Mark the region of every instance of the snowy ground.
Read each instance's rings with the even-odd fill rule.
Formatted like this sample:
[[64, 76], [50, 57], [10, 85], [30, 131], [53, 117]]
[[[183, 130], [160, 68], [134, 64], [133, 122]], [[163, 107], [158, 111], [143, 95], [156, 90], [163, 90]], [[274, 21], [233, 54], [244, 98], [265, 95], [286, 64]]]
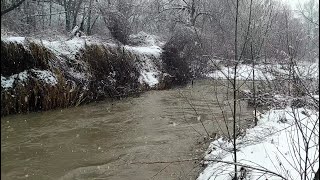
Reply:
[[[277, 75], [289, 75], [289, 71], [285, 69], [285, 67], [278, 64], [273, 64], [275, 65], [256, 65], [254, 69], [255, 69], [255, 79], [258, 80], [273, 80], [275, 79]], [[319, 76], [318, 63], [301, 62], [295, 67], [296, 73], [303, 77], [315, 78]], [[237, 69], [237, 79], [240, 80], [252, 80], [253, 78], [253, 67], [250, 65], [240, 64]], [[233, 67], [221, 67], [221, 69], [208, 74], [207, 73], [207, 77], [219, 79], [222, 79], [233, 78], [234, 74]]]
[[[314, 173], [318, 170], [319, 156], [319, 112], [302, 108], [298, 109], [287, 108], [279, 110], [271, 110], [265, 113], [259, 118], [258, 125], [252, 129], [248, 129], [242, 138], [238, 138], [237, 143], [238, 150], [237, 155], [237, 163], [251, 166], [261, 170], [254, 170], [246, 168], [246, 179], [255, 180], [260, 179], [277, 180], [282, 178], [274, 174], [262, 172], [263, 170], [267, 170], [288, 179], [296, 180], [297, 179], [303, 179], [300, 172], [303, 172], [306, 152], [305, 149], [308, 149], [307, 172], [308, 179], [314, 178]], [[232, 152], [233, 144], [221, 138], [212, 142], [209, 147], [205, 158], [208, 165], [204, 171], [199, 175], [198, 180], [231, 180], [234, 169], [234, 165], [220, 162], [211, 162], [217, 160], [225, 162], [233, 162], [233, 156]], [[305, 148], [307, 140], [309, 143], [308, 148]], [[240, 170], [241, 166], [239, 164], [238, 169]]]

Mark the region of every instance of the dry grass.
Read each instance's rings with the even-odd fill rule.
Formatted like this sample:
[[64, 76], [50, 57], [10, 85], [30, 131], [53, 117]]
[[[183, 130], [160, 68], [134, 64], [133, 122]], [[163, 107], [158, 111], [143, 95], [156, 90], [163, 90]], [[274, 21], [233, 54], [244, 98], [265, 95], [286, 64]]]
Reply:
[[49, 63], [48, 63], [50, 59], [53, 59], [54, 55], [54, 54], [44, 47], [41, 46], [35, 43], [31, 42], [28, 43], [28, 47], [27, 49], [24, 45], [10, 42], [8, 43], [1, 41], [1, 75], [8, 76], [33, 68], [42, 69], [42, 70], [47, 69], [49, 69]]
[[90, 93], [89, 95], [89, 99], [96, 100], [107, 98], [126, 96], [134, 92], [137, 92], [139, 85], [138, 79], [139, 75], [139, 72], [134, 64], [136, 58], [133, 54], [126, 50], [122, 48], [115, 48], [107, 47], [103, 45], [91, 45], [86, 47], [81, 56], [81, 60], [82, 60], [88, 63], [90, 71], [92, 74], [92, 80], [90, 81], [89, 88]]
[[[58, 65], [58, 57], [49, 50], [39, 44], [31, 42], [24, 45], [13, 43], [6, 43], [1, 40], [1, 75], [5, 77], [27, 70], [28, 74], [28, 79], [22, 82], [14, 83], [14, 87], [7, 89], [1, 88], [1, 112], [2, 116], [10, 114], [22, 113], [27, 112], [48, 110], [56, 108], [64, 108], [94, 101], [101, 100], [108, 98], [117, 98], [139, 93], [141, 90], [145, 90], [138, 81], [140, 75], [135, 63], [139, 61], [137, 56], [122, 48], [109, 47], [102, 45], [88, 45], [80, 51], [75, 60], [87, 66], [89, 73], [93, 76], [88, 81], [87, 86], [82, 82], [71, 78], [67, 71], [71, 68], [79, 69], [73, 64], [68, 64], [68, 59], [62, 59], [63, 65]], [[48, 70], [55, 74], [58, 83], [54, 85], [45, 83], [34, 75], [30, 69]]]

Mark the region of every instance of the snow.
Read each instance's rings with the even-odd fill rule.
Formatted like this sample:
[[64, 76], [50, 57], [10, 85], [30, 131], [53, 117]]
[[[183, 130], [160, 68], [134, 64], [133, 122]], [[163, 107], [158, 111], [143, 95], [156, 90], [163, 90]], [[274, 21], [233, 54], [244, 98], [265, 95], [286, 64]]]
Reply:
[[17, 74], [12, 75], [8, 77], [3, 77], [1, 74], [1, 87], [5, 89], [7, 89], [12, 88], [15, 81], [21, 83], [26, 81], [28, 76], [27, 73], [27, 71], [22, 71], [24, 72], [21, 72]]
[[[289, 71], [284, 69], [283, 65], [278, 64], [266, 65], [261, 65], [261, 64], [255, 66], [255, 79], [258, 80], [272, 80], [276, 79], [276, 75], [288, 76], [289, 75]], [[315, 78], [319, 76], [318, 68], [318, 64], [316, 63], [300, 62], [302, 63], [298, 63], [296, 67], [295, 65], [295, 70], [297, 74], [302, 77]], [[237, 80], [252, 80], [253, 78], [253, 69], [252, 65], [239, 64], [237, 68]], [[225, 79], [229, 78], [233, 78], [234, 74], [233, 75], [234, 72], [233, 67], [226, 67], [222, 66], [221, 69], [207, 74], [206, 76], [210, 78]]]
[[[299, 162], [304, 168], [304, 160], [300, 161], [298, 154], [302, 157], [305, 157], [304, 144], [303, 137], [310, 137], [309, 151], [308, 154], [311, 162], [316, 162], [308, 168], [308, 177], [314, 176], [313, 171], [318, 170], [319, 156], [319, 125], [318, 127], [319, 112], [314, 111], [301, 108], [297, 109], [288, 108], [279, 110], [270, 110], [263, 114], [256, 127], [247, 130], [246, 135], [242, 138], [237, 138], [237, 146], [239, 150], [237, 154], [237, 159], [239, 163], [262, 169], [269, 170], [289, 179], [300, 179], [299, 171], [300, 167]], [[204, 171], [199, 175], [198, 180], [232, 180], [231, 176], [234, 169], [234, 165], [219, 162], [215, 163], [209, 160], [217, 160], [233, 162], [232, 143], [220, 138], [211, 143], [205, 157], [207, 161], [208, 165]], [[252, 179], [254, 180], [259, 178], [273, 180], [282, 179], [274, 175], [261, 173], [261, 171], [248, 169], [247, 175], [247, 179]], [[298, 128], [302, 126], [303, 134]], [[314, 131], [311, 130], [315, 127]]]
[[[252, 66], [242, 64], [238, 66], [237, 71], [237, 79], [240, 80], [252, 80], [253, 78], [253, 70]], [[233, 78], [234, 74], [233, 75], [234, 71], [232, 67], [222, 67], [221, 70], [216, 70], [215, 72], [207, 74], [207, 77], [221, 79], [227, 79], [227, 77], [232, 78]], [[256, 67], [255, 68], [255, 79], [258, 80], [263, 80], [270, 79], [268, 80], [274, 79], [274, 76], [270, 73], [263, 72], [263, 68], [258, 66]]]
[[91, 79], [92, 75], [90, 73], [84, 72], [77, 72], [74, 68], [70, 68], [69, 74], [73, 76], [71, 77], [73, 77], [80, 80], [82, 79], [83, 80], [89, 80], [90, 77]]
[[129, 37], [131, 44], [135, 44], [141, 46], [161, 46], [165, 44], [164, 42], [160, 41], [160, 39], [159, 37], [154, 35], [148, 34], [142, 31], [141, 31], [137, 34], [131, 34]]
[[[155, 66], [151, 59], [160, 58], [162, 50], [159, 46], [154, 45], [150, 46], [129, 46], [127, 45], [123, 47], [129, 51], [135, 53], [142, 61], [139, 68], [141, 72], [141, 75], [139, 79], [141, 83], [145, 83], [152, 87], [159, 83], [158, 77], [159, 71]], [[117, 47], [113, 44], [107, 43], [103, 43], [95, 39], [83, 37], [79, 38], [76, 37], [71, 40], [67, 41], [43, 41], [42, 43], [48, 48], [60, 56], [66, 56], [70, 58], [74, 59], [74, 57], [81, 49], [85, 47], [85, 43], [90, 44], [101, 44], [112, 47]], [[70, 73], [76, 77], [84, 79], [88, 74], [81, 73], [71, 70]]]
[[[66, 57], [70, 59], [75, 60], [83, 67], [83, 71], [80, 72], [74, 68], [70, 68], [69, 72], [74, 78], [86, 80], [91, 77], [90, 73], [84, 73], [87, 69], [87, 63], [79, 61], [74, 57], [80, 52], [80, 50], [85, 48], [85, 45], [96, 44], [107, 46], [111, 48], [117, 48], [118, 45], [102, 41], [94, 37], [86, 36], [81, 37], [75, 37], [70, 40], [59, 40], [51, 41], [47, 40], [31, 39], [28, 40], [38, 44], [44, 46], [50, 50], [64, 63]], [[144, 43], [140, 46], [122, 46], [127, 50], [133, 53], [138, 57], [138, 61], [137, 66], [140, 71], [139, 83], [146, 84], [150, 87], [155, 87], [159, 82], [159, 78], [161, 72], [157, 66], [155, 61], [160, 61], [160, 57], [163, 50], [158, 45], [162, 43], [154, 36], [141, 33], [140, 36], [144, 36]], [[31, 70], [38, 78], [44, 81], [45, 83], [54, 85], [57, 84], [57, 80], [53, 73], [49, 71], [45, 71]], [[1, 76], [2, 81], [1, 86], [4, 88], [9, 88], [13, 86], [15, 80], [13, 79], [18, 75], [14, 75], [11, 77], [6, 78]], [[24, 37], [8, 37], [3, 39], [4, 41], [9, 42], [15, 42], [19, 43], [26, 44]]]
[[159, 69], [156, 65], [154, 61], [155, 60], [161, 60], [159, 59], [150, 58], [150, 56], [140, 54], [139, 57], [140, 61], [141, 60], [137, 65], [140, 70], [140, 75], [139, 80], [140, 84], [146, 84], [150, 87], [155, 87], [159, 82], [159, 78], [158, 80], [160, 73], [161, 73]]
[[139, 46], [136, 47], [132, 46], [125, 46], [125, 50], [126, 48], [127, 50], [132, 51], [139, 54], [148, 55], [152, 55], [158, 58], [160, 57], [162, 50], [159, 46], [147, 46], [149, 47]]
[[44, 81], [44, 82], [53, 86], [57, 84], [58, 82], [56, 77], [51, 71], [43, 70], [37, 70], [33, 69], [31, 70], [34, 74], [35, 72], [36, 77], [40, 80]]
[[6, 77], [1, 76], [1, 87], [7, 89], [7, 88], [11, 88], [13, 86], [14, 78], [8, 77], [10, 78], [4, 78]]
[[78, 30], [79, 32], [80, 27], [79, 29], [79, 26], [76, 25], [71, 32], [71, 35], [75, 35]]
[[132, 52], [138, 56], [139, 58], [139, 62], [137, 62], [138, 69], [140, 69], [140, 75], [139, 80], [140, 84], [146, 84], [150, 87], [155, 87], [159, 82], [159, 74], [161, 73], [159, 69], [156, 65], [154, 61], [160, 61], [160, 58], [162, 50], [159, 46], [150, 46], [146, 47], [142, 46], [124, 46], [125, 49]]
[[143, 47], [145, 46], [125, 46], [126, 49], [138, 55], [140, 60], [138, 66], [140, 70], [140, 74], [139, 81], [141, 84], [145, 83], [150, 87], [154, 87], [159, 83], [159, 79], [158, 78], [160, 73], [161, 73], [159, 69], [155, 64], [154, 60], [156, 60], [160, 61], [160, 58], [162, 50], [159, 46], [152, 45], [154, 46]]
[[[113, 47], [117, 47], [117, 45], [110, 43], [103, 42], [98, 39], [92, 38], [94, 37], [88, 37], [85, 36], [81, 37], [74, 37], [73, 39], [66, 41], [58, 40], [60, 41], [51, 41], [43, 40], [42, 43], [48, 48], [59, 55], [62, 55], [73, 56], [77, 53], [82, 49], [85, 48], [85, 44], [101, 44], [107, 46]], [[154, 45], [146, 46], [127, 46], [129, 45], [124, 46], [125, 49], [139, 54], [148, 55], [152, 55], [156, 57], [160, 57], [162, 50], [159, 46], [152, 44]]]
[[24, 37], [5, 37], [1, 38], [1, 40], [7, 43], [9, 43], [10, 42], [23, 44], [25, 42], [26, 38]]
[[1, 76], [1, 88], [7, 89], [12, 88], [13, 88], [14, 83], [17, 84], [22, 84], [24, 87], [24, 84], [28, 79], [31, 76], [30, 73], [31, 72], [35, 74], [36, 78], [40, 80], [46, 82], [44, 83], [49, 84], [53, 86], [57, 84], [58, 82], [56, 77], [51, 71], [45, 70], [41, 70], [31, 69], [30, 72], [28, 72], [26, 70], [17, 74], [12, 75], [8, 77]]
[[155, 77], [159, 74], [155, 72], [149, 72], [143, 71], [142, 70], [141, 75], [139, 78], [139, 81], [142, 85], [144, 81], [146, 83], [151, 87], [155, 87], [155, 84], [156, 86], [159, 82], [159, 80]]
[[68, 57], [74, 59], [74, 57], [80, 50], [81, 49], [85, 47], [85, 41], [84, 39], [75, 37], [75, 38], [72, 39], [67, 41], [45, 41], [47, 40], [42, 41], [43, 45], [58, 55], [63, 55]]
[[306, 62], [300, 62], [296, 68], [295, 66], [296, 73], [297, 71], [300, 75], [300, 76], [304, 77], [313, 78], [318, 78], [319, 76], [319, 66], [318, 62], [314, 63]]

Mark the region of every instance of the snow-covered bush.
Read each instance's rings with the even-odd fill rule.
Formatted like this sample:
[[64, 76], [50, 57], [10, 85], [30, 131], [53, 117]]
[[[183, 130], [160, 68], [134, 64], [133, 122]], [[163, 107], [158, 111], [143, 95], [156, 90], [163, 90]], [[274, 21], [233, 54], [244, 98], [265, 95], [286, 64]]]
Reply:
[[145, 32], [142, 31], [137, 34], [131, 34], [129, 37], [128, 45], [129, 44], [135, 46], [161, 46], [162, 44], [159, 37], [145, 33]]
[[195, 29], [192, 27], [180, 25], [176, 29], [169, 41], [163, 47], [164, 51], [162, 55], [162, 58], [164, 62], [164, 66], [168, 73], [175, 77], [175, 81], [183, 84], [194, 76], [200, 76], [205, 68], [208, 60], [208, 58], [203, 58], [203, 52]]
[[[262, 114], [258, 121], [258, 125], [251, 129], [246, 130], [246, 135], [237, 139], [237, 149], [239, 150], [237, 154], [239, 175], [242, 174], [241, 169], [246, 169], [246, 174], [242, 180], [261, 179], [277, 180], [284, 179], [290, 180], [303, 179], [313, 179], [319, 167], [319, 112], [313, 110], [302, 108], [292, 108], [288, 107], [280, 110], [272, 109]], [[212, 142], [209, 147], [205, 160], [208, 165], [198, 178], [198, 180], [224, 180], [231, 179], [234, 174], [233, 158], [232, 150], [233, 144], [220, 138]]]

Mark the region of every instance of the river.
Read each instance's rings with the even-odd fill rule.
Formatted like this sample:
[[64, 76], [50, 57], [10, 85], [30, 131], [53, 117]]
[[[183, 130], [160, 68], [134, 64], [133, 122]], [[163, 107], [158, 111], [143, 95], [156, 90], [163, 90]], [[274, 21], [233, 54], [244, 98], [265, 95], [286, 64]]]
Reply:
[[[113, 180], [128, 179], [132, 180], [155, 179], [196, 179], [201, 168], [198, 161], [173, 162], [176, 161], [201, 157], [207, 148], [206, 137], [215, 133], [226, 133], [221, 109], [218, 103], [224, 103], [223, 108], [227, 109], [229, 105], [226, 100], [227, 94], [226, 88], [209, 80], [198, 80], [192, 85], [166, 90], [146, 92], [137, 97], [130, 97], [115, 101], [104, 101], [81, 106], [64, 109], [18, 115], [12, 115], [1, 118], [1, 179], [41, 179], [45, 180], [56, 179], [109, 179]], [[252, 117], [252, 109], [247, 107], [246, 102], [241, 102], [240, 108], [244, 117]], [[245, 121], [240, 121], [241, 126], [246, 126], [251, 123]], [[231, 114], [227, 113], [227, 123], [231, 123]], [[169, 161], [173, 163], [157, 163], [157, 162]]]

